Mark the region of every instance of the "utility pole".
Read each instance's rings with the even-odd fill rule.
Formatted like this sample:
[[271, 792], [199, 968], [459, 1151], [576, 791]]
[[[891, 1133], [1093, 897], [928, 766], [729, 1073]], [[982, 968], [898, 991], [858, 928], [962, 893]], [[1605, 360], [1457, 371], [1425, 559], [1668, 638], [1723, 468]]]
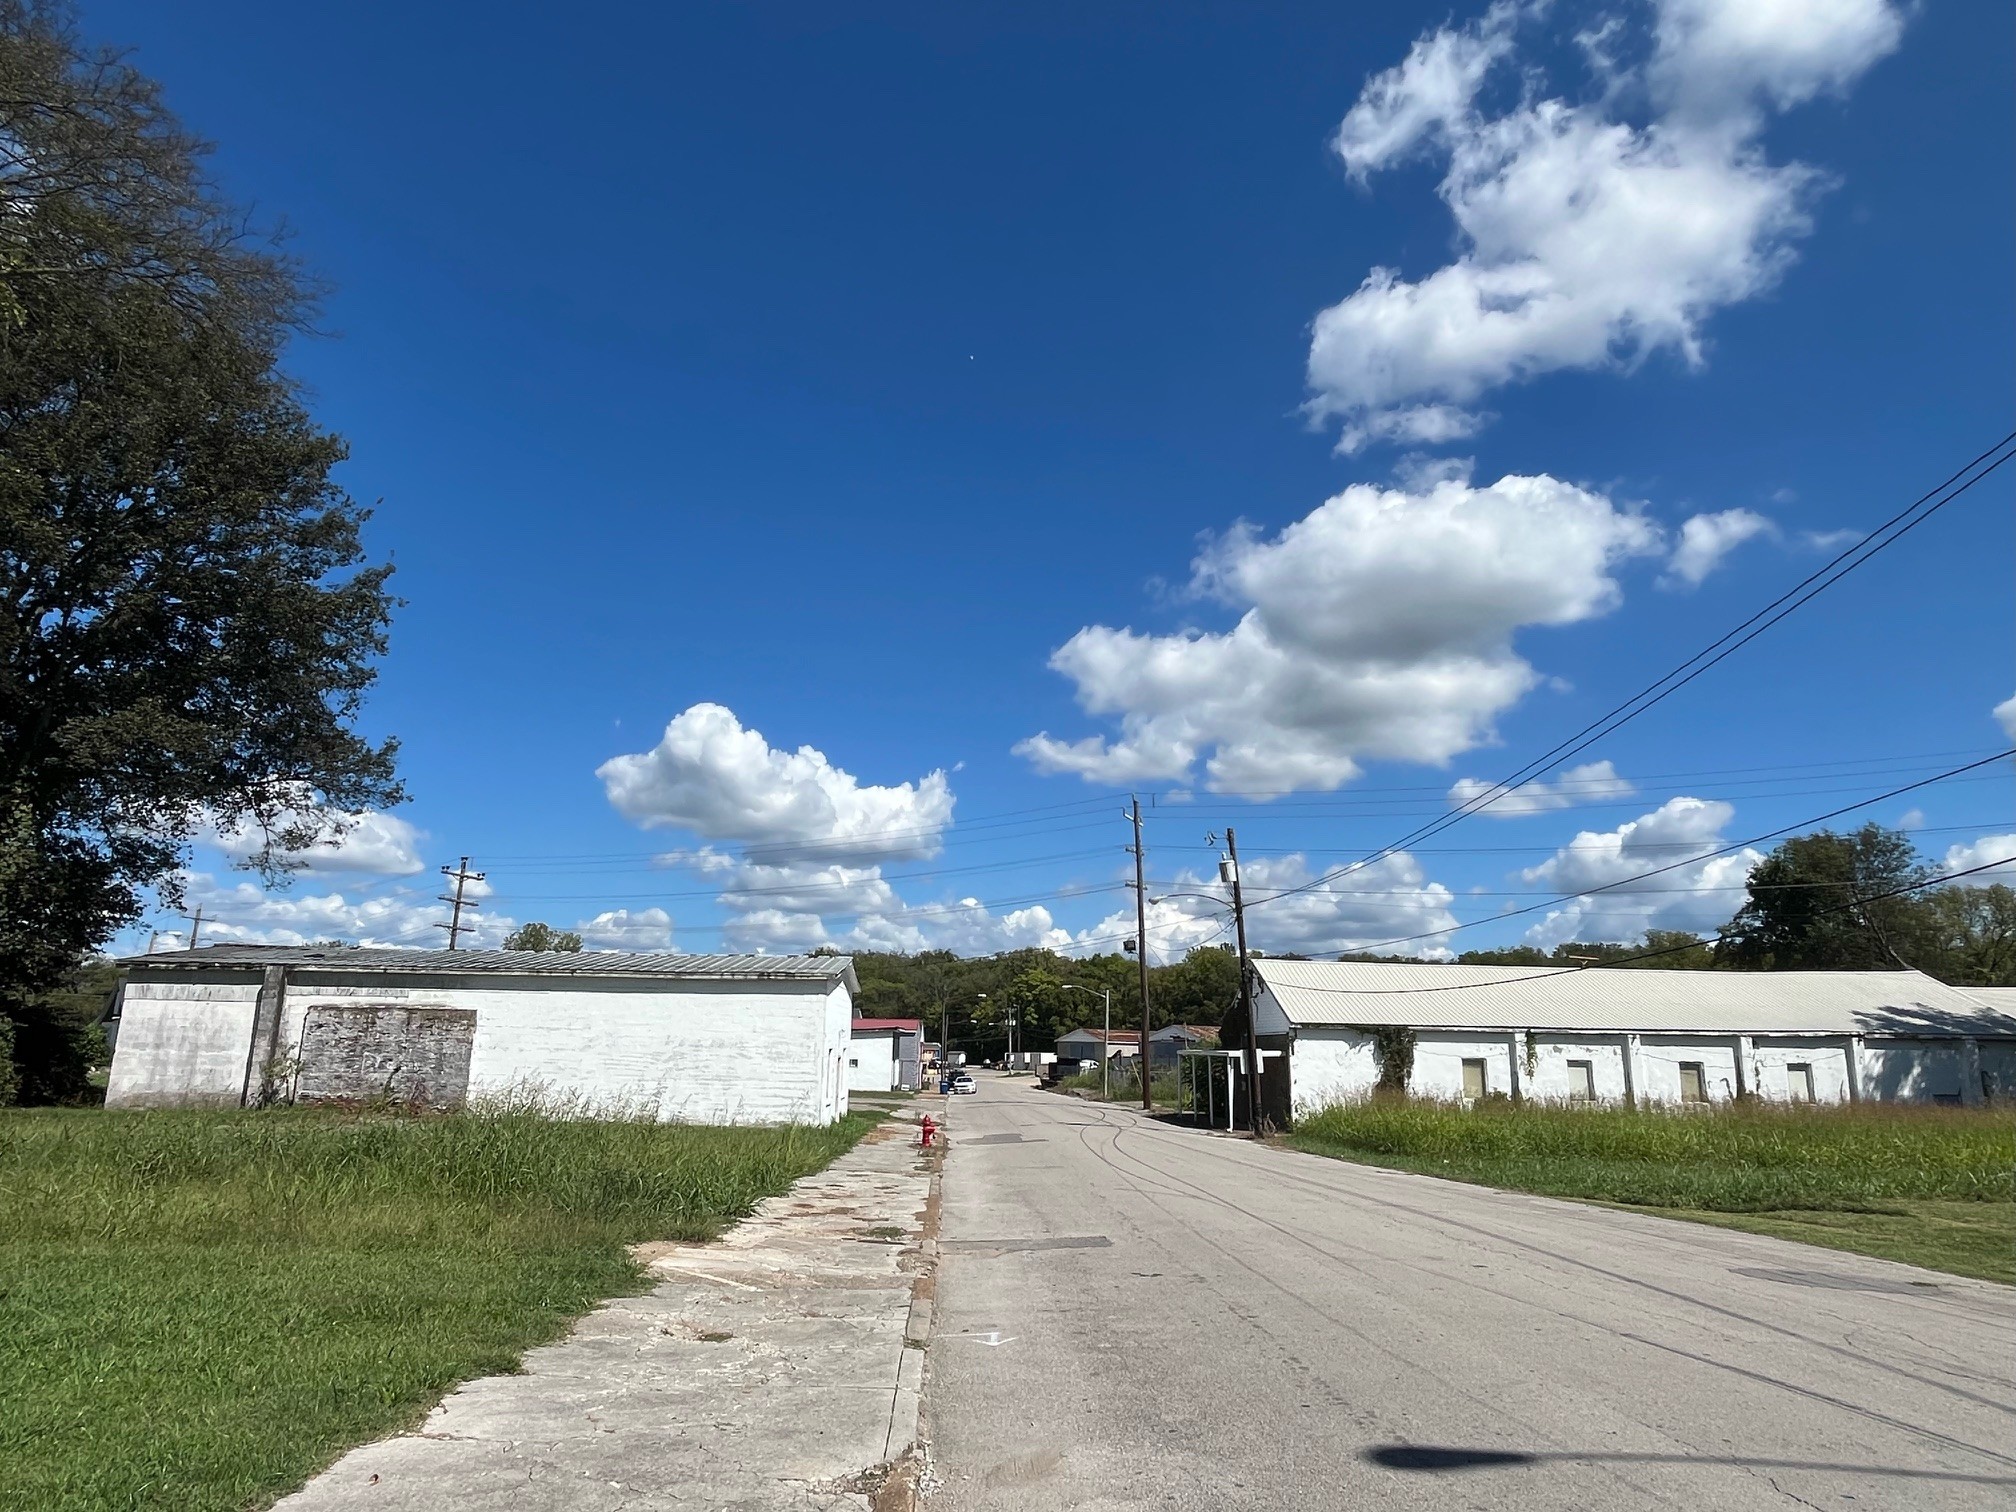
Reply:
[[183, 916], [190, 919], [192, 925], [189, 938], [188, 949], [193, 950], [197, 948], [199, 934], [203, 918], [203, 909], [199, 904], [192, 913]]
[[1230, 884], [1236, 930], [1240, 978], [1239, 991], [1244, 1023], [1246, 1069], [1249, 1097], [1249, 1123], [1256, 1138], [1261, 1132], [1261, 1099], [1259, 1059], [1252, 1008], [1251, 980], [1235, 832], [1229, 825], [1226, 831], [1227, 861], [1221, 864], [1221, 873]]
[[[1110, 989], [1102, 988], [1097, 991], [1102, 998], [1103, 1010], [1104, 1036], [1102, 1040], [1102, 1101], [1110, 1101], [1110, 1065], [1112, 1057], [1111, 1041], [1112, 1025], [1112, 994]], [[1073, 990], [1091, 994], [1094, 989], [1068, 983], [1063, 985], [1064, 990]], [[1144, 1058], [1143, 1065], [1148, 1064]]]
[[1137, 903], [1137, 934], [1135, 943], [1139, 975], [1141, 1011], [1140, 1041], [1143, 1110], [1153, 1112], [1152, 1071], [1148, 1057], [1151, 1029], [1150, 1001], [1145, 912], [1146, 904], [1141, 812], [1137, 796], [1131, 799], [1132, 847], [1135, 871], [1134, 889]]
[[481, 905], [464, 899], [465, 888], [469, 882], [485, 880], [485, 873], [469, 871], [469, 856], [460, 857], [459, 867], [440, 867], [442, 874], [454, 878], [455, 884], [453, 894], [438, 895], [440, 901], [450, 903], [452, 908], [451, 919], [448, 923], [436, 923], [433, 927], [444, 928], [448, 937], [447, 949], [454, 952], [458, 947], [458, 938], [463, 928], [462, 915], [465, 908], [474, 911]]

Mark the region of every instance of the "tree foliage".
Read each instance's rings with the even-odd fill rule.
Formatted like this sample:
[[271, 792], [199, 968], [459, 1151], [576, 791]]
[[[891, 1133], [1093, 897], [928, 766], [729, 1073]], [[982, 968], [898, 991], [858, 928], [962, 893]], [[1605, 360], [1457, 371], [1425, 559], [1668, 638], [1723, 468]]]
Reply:
[[1814, 970], [1889, 970], [1922, 957], [1927, 910], [1924, 900], [1915, 896], [1879, 897], [1921, 880], [1926, 873], [1907, 834], [1872, 823], [1848, 836], [1822, 831], [1782, 841], [1750, 874], [1748, 899], [1727, 928], [1717, 955], [1726, 964], [1743, 969]]
[[557, 931], [545, 923], [536, 921], [526, 923], [505, 937], [501, 949], [513, 951], [549, 952], [569, 953], [582, 951], [583, 945], [582, 936], [573, 932]]
[[99, 957], [80, 961], [54, 988], [25, 998], [10, 1010], [7, 1024], [14, 1063], [10, 1076], [13, 1100], [22, 1105], [65, 1105], [94, 1101], [101, 1095], [90, 1079], [92, 1070], [109, 1062], [109, 1051], [101, 1025], [119, 981], [120, 969], [112, 962]]
[[312, 316], [313, 293], [297, 267], [220, 195], [202, 172], [206, 148], [163, 107], [157, 86], [116, 56], [85, 49], [61, 8], [0, 0], [0, 1010], [16, 1021], [16, 1060], [26, 1053], [20, 1016], [85, 953], [138, 914], [144, 888], [174, 903], [183, 844], [200, 823], [263, 828], [270, 844], [257, 863], [270, 875], [334, 815], [398, 802], [391, 743], [371, 744], [352, 728], [389, 625], [388, 567], [367, 564], [359, 534], [366, 515], [331, 479], [345, 444], [315, 425], [278, 362], [287, 339]]

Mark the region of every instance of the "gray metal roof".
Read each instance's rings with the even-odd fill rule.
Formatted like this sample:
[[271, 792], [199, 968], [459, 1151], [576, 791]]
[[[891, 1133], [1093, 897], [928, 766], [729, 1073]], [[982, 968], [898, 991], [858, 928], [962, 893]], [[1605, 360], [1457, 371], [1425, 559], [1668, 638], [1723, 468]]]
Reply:
[[1969, 987], [1964, 989], [1968, 996], [1996, 1010], [2016, 1015], [2016, 987]]
[[1533, 968], [1422, 963], [1303, 962], [1261, 957], [1253, 963], [1262, 983], [1295, 1025], [1408, 1025], [1418, 1028], [1578, 1030], [1660, 1033], [1869, 1034], [2016, 1036], [2016, 1014], [1914, 971], [1848, 972], [1752, 972], [1637, 969]]
[[859, 991], [851, 957], [835, 955], [680, 954], [607, 951], [553, 952], [486, 950], [410, 950], [387, 948], [322, 948], [261, 945], [224, 944], [128, 957], [118, 963], [129, 968], [207, 969], [285, 965], [296, 969], [403, 974], [654, 978], [663, 979], [843, 981], [851, 991]]

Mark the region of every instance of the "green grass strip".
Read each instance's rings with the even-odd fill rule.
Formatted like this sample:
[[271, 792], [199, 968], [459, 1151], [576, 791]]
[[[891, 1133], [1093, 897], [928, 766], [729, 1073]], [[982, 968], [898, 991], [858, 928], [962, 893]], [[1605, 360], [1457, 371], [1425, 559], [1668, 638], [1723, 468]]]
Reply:
[[1301, 1121], [1288, 1142], [1303, 1151], [1545, 1195], [1583, 1199], [1792, 1238], [1992, 1280], [2016, 1283], [2016, 1123], [2007, 1110], [1870, 1104], [1818, 1107], [1730, 1105], [1688, 1110], [1519, 1104], [1463, 1106], [1423, 1100], [1377, 1100], [1329, 1108]]
[[525, 1349], [558, 1337], [596, 1301], [648, 1285], [626, 1247], [648, 1239], [704, 1239], [850, 1148], [875, 1121], [859, 1115], [831, 1128], [736, 1129], [550, 1119], [527, 1113], [416, 1118], [286, 1111], [255, 1113], [0, 1112], [0, 1504], [57, 1509], [169, 1508], [224, 1512], [268, 1504], [352, 1445], [412, 1425], [456, 1381], [513, 1369]]

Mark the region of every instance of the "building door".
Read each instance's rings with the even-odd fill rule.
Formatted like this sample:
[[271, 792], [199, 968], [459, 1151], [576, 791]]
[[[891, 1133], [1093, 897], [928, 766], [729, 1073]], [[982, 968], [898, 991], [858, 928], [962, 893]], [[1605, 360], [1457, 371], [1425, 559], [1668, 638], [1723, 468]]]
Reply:
[[1463, 1093], [1466, 1100], [1475, 1100], [1486, 1096], [1488, 1088], [1487, 1063], [1484, 1059], [1464, 1059], [1462, 1063]]
[[1791, 1101], [1798, 1103], [1811, 1103], [1816, 1100], [1813, 1071], [1811, 1063], [1795, 1063], [1787, 1065], [1788, 1096]]

